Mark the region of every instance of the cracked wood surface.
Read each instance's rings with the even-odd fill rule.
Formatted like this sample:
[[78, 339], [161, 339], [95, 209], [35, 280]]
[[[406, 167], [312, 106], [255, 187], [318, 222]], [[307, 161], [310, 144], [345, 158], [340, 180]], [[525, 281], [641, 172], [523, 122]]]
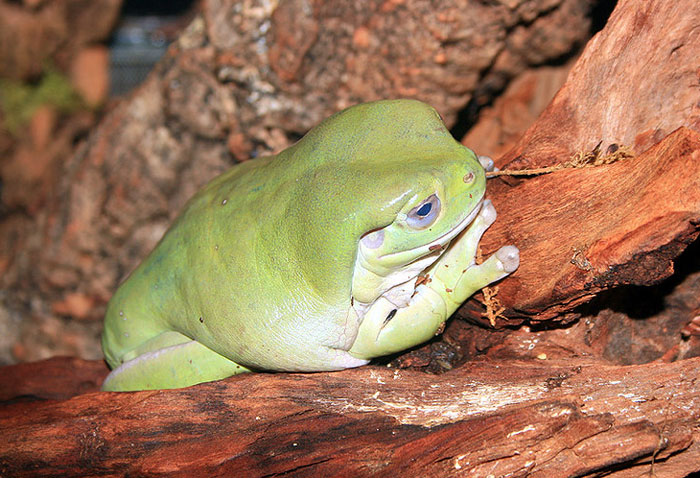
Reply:
[[[582, 356], [561, 360], [480, 360], [439, 376], [403, 370], [369, 367], [334, 373], [304, 374], [249, 374], [181, 390], [128, 393], [87, 393], [64, 401], [19, 399], [7, 401], [0, 406], [0, 429], [12, 430], [0, 444], [0, 472], [4, 476], [208, 476], [466, 476], [592, 476], [601, 471], [619, 469], [608, 476], [625, 476], [631, 469], [640, 474], [654, 469], [657, 477], [681, 476], [697, 468], [700, 412], [700, 357], [669, 364], [658, 363], [635, 366], [612, 366]], [[44, 368], [70, 375], [70, 362], [44, 363]]]
[[[564, 315], [602, 290], [624, 284], [650, 285], [673, 274], [673, 261], [698, 235], [700, 224], [700, 64], [696, 53], [700, 50], [700, 10], [694, 0], [683, 0], [672, 4], [657, 0], [640, 3], [629, 0], [619, 2], [604, 29], [590, 41], [554, 100], [512, 149], [497, 161], [502, 169], [523, 169], [565, 164], [577, 153], [588, 153], [598, 146], [603, 154], [622, 145], [632, 148], [639, 156], [605, 166], [570, 170], [525, 179], [501, 178], [489, 182], [488, 194], [500, 216], [481, 241], [484, 251], [496, 250], [501, 244], [516, 244], [521, 250], [521, 267], [499, 286], [498, 300], [507, 308], [506, 315], [537, 320], [568, 320]], [[462, 315], [478, 319], [471, 305], [462, 308]], [[588, 270], [574, 264], [576, 257], [587, 260]]]
[[481, 243], [489, 251], [504, 243], [516, 244], [521, 250], [521, 265], [517, 271], [499, 284], [498, 299], [509, 308], [510, 315], [528, 316], [537, 320], [557, 319], [603, 290], [623, 284], [651, 285], [673, 274], [673, 260], [697, 237], [700, 230], [700, 134], [687, 128], [681, 128], [639, 156], [603, 166], [561, 170], [551, 174], [525, 180], [518, 180], [515, 186], [494, 185], [488, 193], [501, 214]]

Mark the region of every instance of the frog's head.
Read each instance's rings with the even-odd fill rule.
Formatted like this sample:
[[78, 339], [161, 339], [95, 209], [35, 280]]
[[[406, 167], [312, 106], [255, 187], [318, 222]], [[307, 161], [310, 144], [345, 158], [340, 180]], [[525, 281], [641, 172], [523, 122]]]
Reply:
[[469, 225], [478, 213], [482, 203], [485, 187], [484, 171], [472, 153], [464, 148], [470, 156], [459, 155], [451, 160], [441, 160], [439, 166], [418, 171], [413, 174], [413, 182], [396, 201], [392, 221], [387, 225], [369, 230], [359, 240], [353, 280], [353, 296], [361, 302], [369, 303], [396, 286], [409, 282], [407, 289], [396, 290], [392, 299], [398, 307], [409, 300], [417, 276], [441, 255], [453, 239]]
[[[415, 279], [419, 272], [436, 260], [452, 239], [472, 221], [480, 208], [485, 189], [485, 173], [474, 153], [454, 140], [437, 113], [432, 107], [416, 100], [388, 100], [354, 106], [333, 116], [314, 129], [292, 149], [295, 163], [288, 166], [304, 168], [295, 176], [303, 209], [292, 211], [304, 231], [301, 247], [314, 254], [309, 259], [316, 262], [330, 261], [335, 269], [352, 276], [352, 293], [356, 301], [369, 303], [396, 285]], [[320, 243], [313, 232], [323, 237]]]

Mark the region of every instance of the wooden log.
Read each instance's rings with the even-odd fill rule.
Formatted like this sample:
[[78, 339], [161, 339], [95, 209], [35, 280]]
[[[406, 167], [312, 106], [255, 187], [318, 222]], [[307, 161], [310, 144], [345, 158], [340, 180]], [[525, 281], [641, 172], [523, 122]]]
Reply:
[[673, 274], [673, 260], [698, 236], [700, 221], [700, 134], [687, 128], [681, 128], [639, 156], [603, 166], [561, 170], [551, 174], [520, 181], [514, 187], [498, 185], [490, 190], [492, 200], [501, 214], [483, 242], [485, 249], [493, 249], [504, 243], [516, 244], [521, 249], [521, 265], [513, 275], [499, 285], [498, 299], [508, 307], [511, 315], [526, 315], [533, 319], [544, 320], [559, 317], [605, 289], [623, 284], [651, 285]]
[[221, 476], [491, 476], [537, 477], [592, 476], [607, 470], [613, 477], [654, 473], [658, 477], [679, 477], [697, 469], [700, 456], [700, 357], [669, 364], [660, 363], [637, 366], [614, 366], [579, 357], [560, 360], [520, 361], [477, 361], [441, 376], [388, 368], [370, 367], [324, 374], [248, 374], [183, 390], [128, 393], [87, 393], [65, 401], [20, 402], [0, 405], [0, 429], [7, 431], [0, 445], [0, 475], [13, 477], [166, 476], [204, 477]]
[[98, 391], [108, 371], [106, 364], [102, 361], [87, 361], [72, 357], [56, 357], [49, 360], [14, 365], [0, 368], [0, 402], [25, 397], [29, 399], [34, 398], [57, 400], [63, 400], [79, 394]]
[[[620, 1], [604, 29], [589, 43], [555, 99], [511, 151], [498, 161], [502, 169], [521, 169], [564, 164], [576, 154], [600, 149], [601, 155], [625, 144], [640, 156], [605, 166], [576, 170], [561, 170], [548, 176], [492, 181], [488, 190], [500, 217], [487, 233], [482, 244], [485, 250], [494, 250], [504, 243], [514, 243], [522, 250], [520, 269], [500, 286], [498, 298], [507, 308], [506, 315], [545, 320], [562, 316], [603, 289], [623, 284], [654, 284], [673, 273], [673, 260], [697, 237], [700, 220], [700, 169], [697, 134], [700, 130], [700, 66], [697, 55], [700, 50], [700, 10], [692, 0], [672, 3]], [[474, 309], [465, 308], [462, 315], [475, 318]]]

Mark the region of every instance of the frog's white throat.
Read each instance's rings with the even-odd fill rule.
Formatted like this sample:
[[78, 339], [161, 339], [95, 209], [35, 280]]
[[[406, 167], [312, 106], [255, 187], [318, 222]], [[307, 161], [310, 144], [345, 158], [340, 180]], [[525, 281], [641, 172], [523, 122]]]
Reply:
[[483, 204], [483, 199], [473, 209], [458, 225], [445, 234], [427, 244], [413, 250], [400, 252], [392, 255], [407, 253], [420, 254], [420, 248], [428, 253], [403, 266], [396, 268], [390, 268], [383, 266], [376, 260], [371, 248], [366, 247], [362, 240], [358, 245], [358, 252], [353, 275], [352, 306], [357, 314], [360, 323], [373, 304], [381, 299], [390, 302], [397, 310], [407, 306], [415, 292], [419, 275], [437, 261], [449, 246], [452, 239], [468, 227], [478, 214]]

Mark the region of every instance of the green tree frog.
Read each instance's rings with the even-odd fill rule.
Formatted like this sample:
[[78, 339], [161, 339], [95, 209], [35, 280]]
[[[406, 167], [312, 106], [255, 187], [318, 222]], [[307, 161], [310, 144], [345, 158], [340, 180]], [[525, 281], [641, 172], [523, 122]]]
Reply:
[[519, 263], [518, 248], [506, 245], [478, 266], [474, 258], [481, 235], [497, 217], [493, 205], [485, 199], [485, 169], [474, 153], [453, 139], [434, 108], [416, 100], [386, 100], [353, 106], [328, 118], [292, 146], [277, 155], [241, 163], [216, 178], [192, 198], [153, 251], [121, 286], [108, 304], [102, 340], [106, 360], [112, 369], [102, 389], [118, 391], [183, 387], [248, 371], [330, 371], [366, 365], [371, 359], [411, 348], [435, 336], [449, 316], [474, 292], [514, 271]]

